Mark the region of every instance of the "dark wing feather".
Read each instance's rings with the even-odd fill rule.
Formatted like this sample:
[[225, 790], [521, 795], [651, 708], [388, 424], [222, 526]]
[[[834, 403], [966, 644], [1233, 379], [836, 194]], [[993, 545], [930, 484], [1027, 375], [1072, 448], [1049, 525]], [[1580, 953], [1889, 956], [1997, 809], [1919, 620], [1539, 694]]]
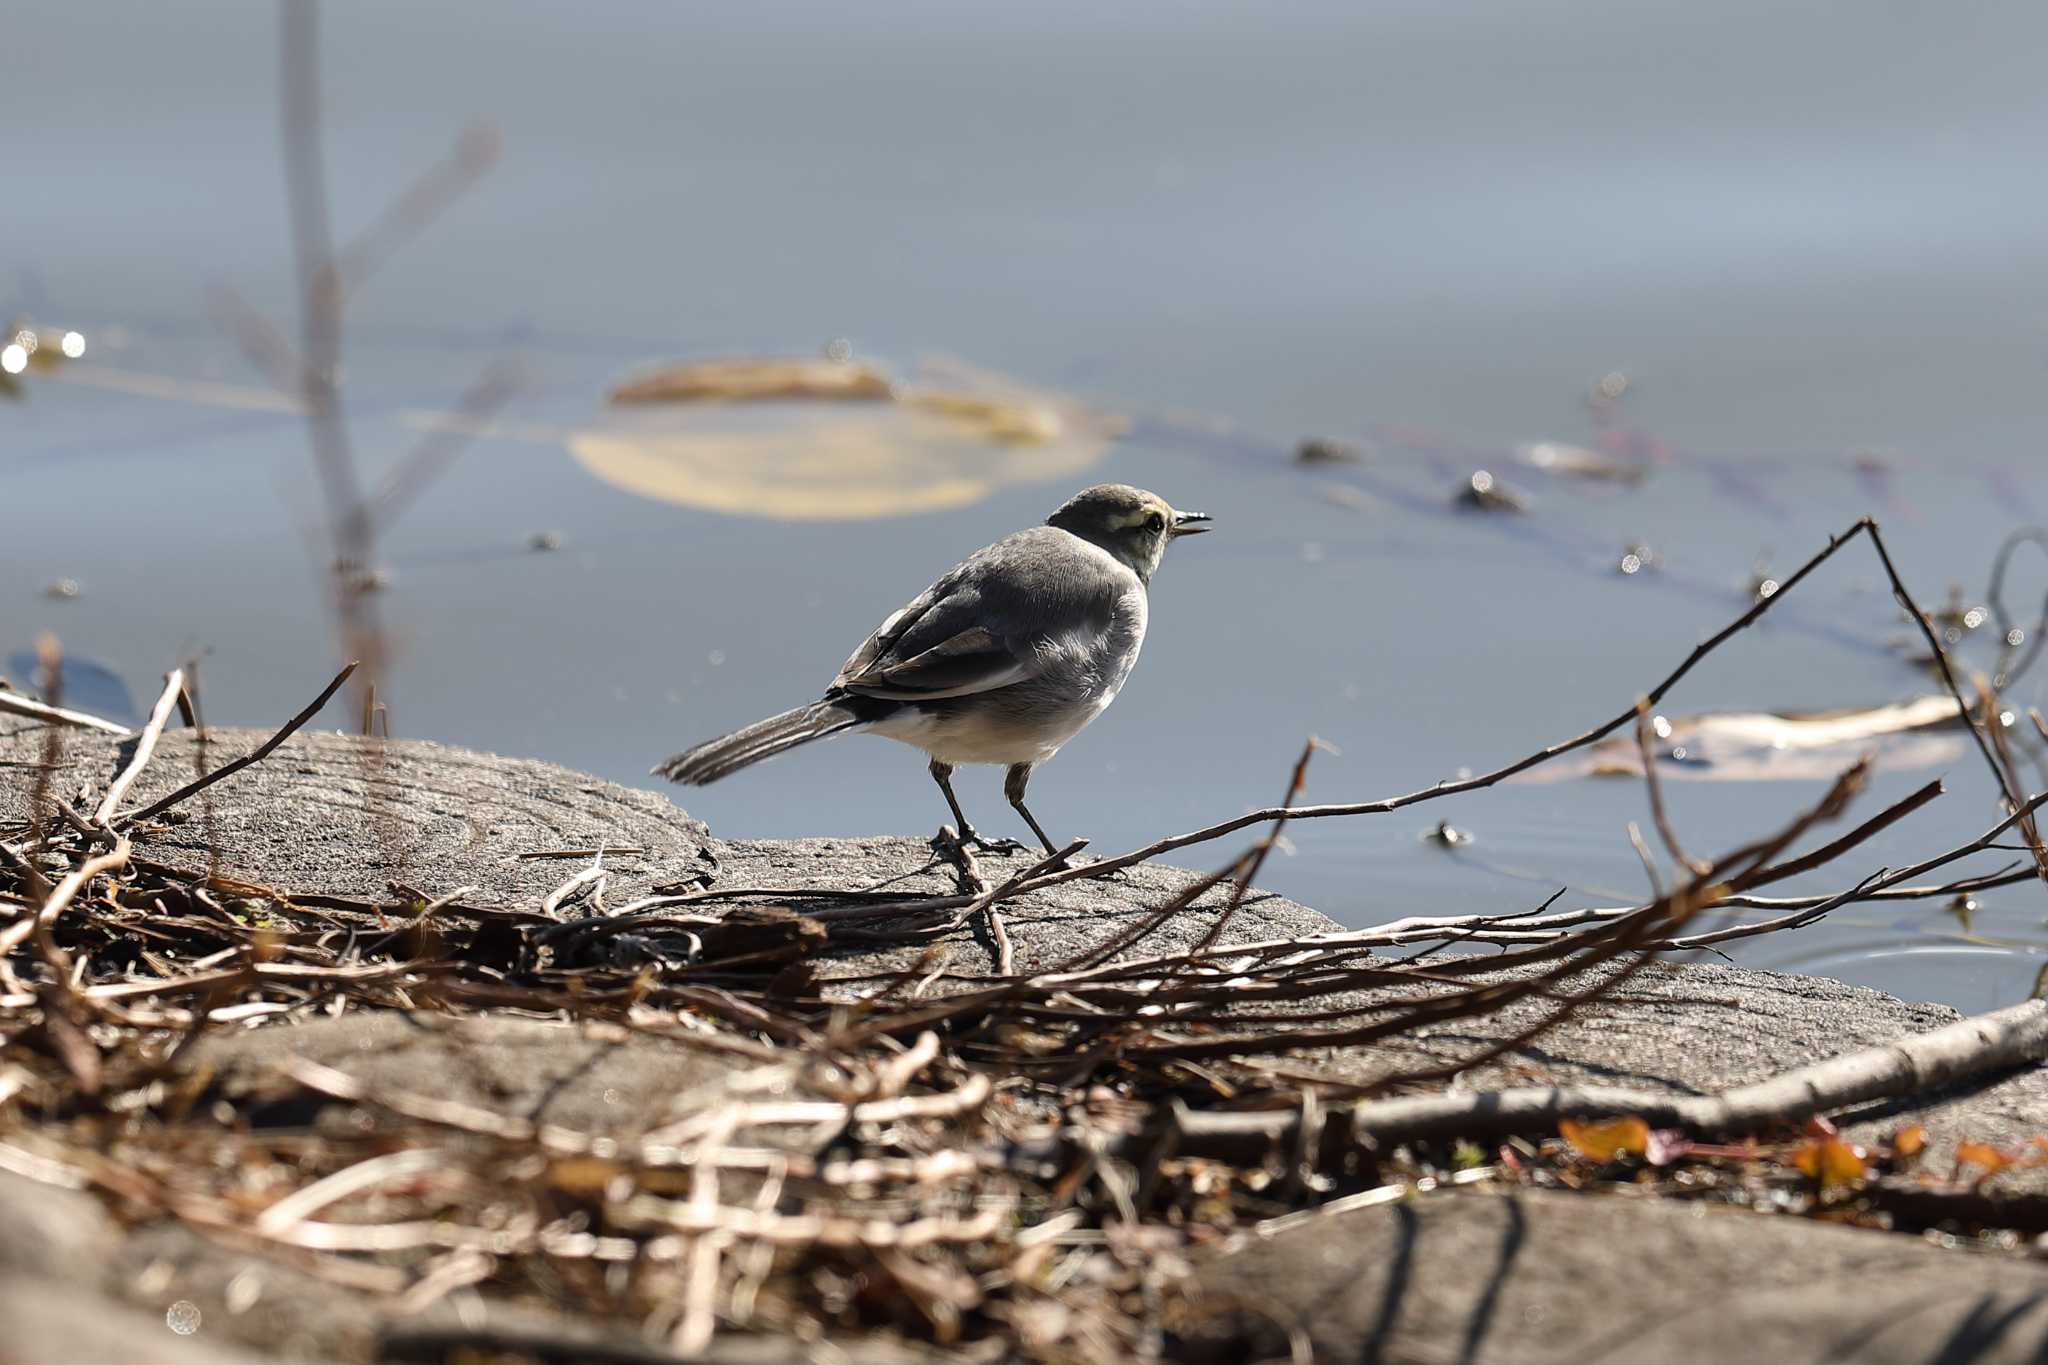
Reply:
[[1016, 683], [1032, 675], [1032, 669], [983, 627], [972, 627], [906, 659], [878, 658], [859, 674], [838, 680], [836, 687], [859, 695], [900, 700], [934, 699], [987, 691]]
[[885, 660], [897, 643], [932, 607], [944, 585], [943, 580], [888, 617], [847, 659], [834, 682], [833, 687], [843, 687], [849, 680], [864, 676]]
[[1059, 652], [1108, 628], [1119, 598], [1138, 582], [1102, 554], [1051, 527], [1038, 527], [1013, 536], [970, 557], [889, 618], [848, 658], [831, 690], [882, 699], [931, 700], [989, 691], [1039, 677]]

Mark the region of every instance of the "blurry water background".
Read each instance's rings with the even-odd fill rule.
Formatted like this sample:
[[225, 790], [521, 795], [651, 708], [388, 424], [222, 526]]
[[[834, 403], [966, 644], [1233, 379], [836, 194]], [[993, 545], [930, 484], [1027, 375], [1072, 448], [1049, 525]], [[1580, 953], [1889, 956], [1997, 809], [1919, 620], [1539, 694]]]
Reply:
[[[1978, 604], [1998, 541], [2044, 514], [2048, 412], [2048, 87], [2038, 78], [2048, 10], [2019, 6], [1622, 3], [1179, 5], [353, 3], [324, 14], [326, 146], [338, 231], [361, 226], [477, 116], [503, 132], [502, 164], [390, 262], [352, 306], [345, 379], [364, 466], [388, 469], [494, 356], [523, 356], [530, 381], [386, 540], [394, 733], [548, 758], [633, 785], [672, 750], [813, 696], [861, 635], [947, 565], [1100, 477], [1135, 482], [1218, 517], [1219, 533], [1177, 547], [1155, 587], [1146, 656], [1118, 705], [1035, 779], [1034, 809], [1107, 853], [1277, 799], [1305, 734], [1324, 737], [1309, 800], [1369, 799], [1504, 761], [1615, 713], [1744, 605], [1757, 571], [1784, 573], [1865, 511], [1878, 515], [1923, 602]], [[293, 287], [276, 123], [276, 14], [259, 3], [18, 7], [0, 45], [0, 314], [82, 331], [89, 353], [0, 407], [0, 656], [52, 630], [82, 666], [80, 703], [132, 708], [173, 660], [203, 650], [204, 704], [214, 722], [275, 724], [321, 684], [334, 654], [312, 534], [319, 514], [301, 425], [208, 312], [217, 284], [288, 320]], [[1130, 419], [1130, 431], [1081, 471], [1018, 448], [964, 455], [963, 494], [936, 511], [794, 517], [802, 458], [749, 492], [751, 515], [628, 491], [589, 457], [635, 436], [604, 403], [611, 384], [664, 357], [817, 354], [833, 340], [899, 372], [944, 355]], [[1266, 880], [1354, 925], [1391, 917], [1639, 899], [1645, 879], [1623, 828], [1645, 814], [1640, 780], [1579, 777], [1294, 830]], [[1930, 691], [1869, 549], [1856, 546], [1685, 682], [1664, 711], [1866, 707]], [[1972, 1007], [2023, 995], [2048, 957], [2048, 898], [2025, 884], [1987, 894], [1967, 918], [1931, 902], [1859, 908], [1737, 955]], [[726, 836], [928, 832], [943, 813], [919, 756], [870, 738], [825, 744], [679, 800]], [[1950, 794], [1805, 887], [1829, 887], [1959, 842], [1997, 817], [1978, 757], [1954, 742], [1879, 777], [1862, 811], [1945, 772]], [[1731, 847], [1812, 801], [1817, 779], [1673, 781], [1674, 814], [1695, 852]], [[1647, 473], [1638, 483], [1560, 476], [1516, 453], [1540, 440], [1601, 449]], [[1522, 515], [1458, 512], [1451, 498], [1481, 468], [1529, 499]], [[993, 770], [969, 770], [962, 797], [991, 831], [1012, 830]], [[2030, 622], [2047, 574], [2022, 554], [2008, 596]], [[1351, 442], [1358, 464], [1297, 465], [1307, 436]], [[1630, 381], [1604, 419], [1588, 389], [1609, 373]], [[1453, 851], [1423, 838], [1443, 818], [1476, 837]]]

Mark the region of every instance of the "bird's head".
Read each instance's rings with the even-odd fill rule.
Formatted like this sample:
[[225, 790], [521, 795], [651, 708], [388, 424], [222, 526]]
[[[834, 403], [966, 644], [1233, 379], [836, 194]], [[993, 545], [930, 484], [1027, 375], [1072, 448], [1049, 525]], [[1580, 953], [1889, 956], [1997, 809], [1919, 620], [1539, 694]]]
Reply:
[[1049, 517], [1047, 522], [1103, 549], [1148, 581], [1157, 568], [1170, 541], [1181, 536], [1205, 532], [1208, 514], [1178, 511], [1155, 494], [1128, 485], [1106, 484], [1088, 488], [1071, 498]]

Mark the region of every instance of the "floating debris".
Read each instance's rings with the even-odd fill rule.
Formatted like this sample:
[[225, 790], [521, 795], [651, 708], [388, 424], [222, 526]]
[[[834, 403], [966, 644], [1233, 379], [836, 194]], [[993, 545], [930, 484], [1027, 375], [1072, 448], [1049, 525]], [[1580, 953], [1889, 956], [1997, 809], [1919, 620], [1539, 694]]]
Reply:
[[1636, 543], [1625, 547], [1616, 562], [1617, 571], [1624, 576], [1636, 576], [1662, 567], [1662, 558], [1648, 544]]
[[1940, 627], [1947, 644], [1957, 644], [1965, 633], [1975, 631], [1990, 621], [1991, 613], [1987, 606], [1968, 602], [1960, 585], [1951, 585], [1948, 598], [1943, 606], [1926, 614], [1929, 624]]
[[778, 400], [889, 401], [897, 395], [887, 375], [874, 367], [842, 358], [730, 358], [665, 366], [615, 388], [609, 397], [613, 403], [747, 402]]
[[55, 600], [74, 600], [81, 596], [82, 589], [78, 579], [63, 576], [51, 582], [44, 589], [45, 597]]
[[1544, 441], [1517, 446], [1514, 453], [1519, 462], [1548, 474], [1614, 482], [1639, 483], [1647, 476], [1643, 464], [1615, 458], [1580, 446], [1560, 442]]
[[[638, 495], [732, 514], [805, 520], [841, 520], [912, 514], [968, 505], [1005, 486], [1069, 479], [1099, 461], [1129, 424], [1051, 392], [951, 360], [923, 361], [910, 382], [898, 383], [873, 367], [831, 360], [716, 362], [741, 373], [747, 365], [771, 367], [741, 385], [751, 401], [664, 402], [629, 399], [599, 427], [564, 434], [570, 451], [585, 468], [608, 483]], [[785, 369], [836, 376], [832, 393], [802, 385], [774, 392], [769, 381]], [[874, 401], [769, 401], [860, 396]]]
[[1045, 444], [1059, 439], [1065, 432], [1060, 412], [1046, 405], [942, 391], [910, 391], [899, 396], [902, 405], [948, 417], [988, 440], [1005, 443]]
[[[1921, 624], [1939, 638], [1945, 648], [1952, 650], [1962, 645], [1971, 634], [1992, 623], [1993, 614], [1989, 607], [1969, 602], [1959, 586], [1952, 585], [1946, 602], [1939, 608], [1921, 611]], [[1916, 630], [1893, 635], [1887, 642], [1911, 666], [1940, 675], [1939, 661], [1927, 650], [1924, 633]], [[2015, 627], [2004, 636], [2007, 648], [2017, 648], [2025, 639], [2025, 632]], [[2002, 676], [1998, 681], [2002, 687], [2012, 680]], [[1902, 611], [1902, 617], [1911, 622], [1912, 614]]]
[[361, 595], [375, 594], [386, 590], [395, 582], [393, 573], [387, 568], [366, 566], [343, 561], [335, 565], [335, 579], [349, 592]]
[[1061, 414], [1054, 406], [1008, 396], [941, 389], [900, 389], [881, 368], [851, 361], [850, 343], [834, 342], [825, 359], [731, 359], [688, 363], [665, 368], [617, 387], [610, 396], [614, 403], [775, 402], [803, 400], [889, 402], [950, 418], [984, 439], [1007, 443], [1053, 442], [1065, 434]]
[[530, 537], [528, 544], [531, 551], [539, 553], [559, 551], [563, 546], [564, 539], [560, 532], [550, 530], [537, 532]]
[[1455, 505], [1473, 510], [1492, 512], [1524, 513], [1529, 509], [1529, 501], [1526, 496], [1500, 483], [1490, 471], [1482, 469], [1474, 472], [1453, 499]]
[[0, 334], [0, 395], [17, 396], [23, 391], [18, 378], [30, 370], [53, 370], [67, 361], [79, 359], [85, 354], [87, 343], [84, 334], [75, 330], [36, 329], [25, 320], [16, 318]]
[[[1959, 711], [1954, 698], [1942, 693], [1874, 707], [1804, 713], [1724, 712], [1685, 717], [1653, 716], [1654, 754], [1670, 775], [1715, 780], [1803, 780], [1831, 777], [1864, 752], [1870, 752], [1880, 769], [1895, 770], [1932, 766], [1952, 760], [1964, 749], [1957, 727]], [[1555, 763], [1520, 780], [1541, 781], [1583, 776], [1641, 776], [1643, 767], [1637, 741], [1631, 733], [1596, 743], [1574, 762]]]
[[1296, 462], [1302, 464], [1356, 463], [1366, 459], [1366, 452], [1359, 447], [1339, 440], [1324, 438], [1309, 438], [1301, 442], [1296, 453]]

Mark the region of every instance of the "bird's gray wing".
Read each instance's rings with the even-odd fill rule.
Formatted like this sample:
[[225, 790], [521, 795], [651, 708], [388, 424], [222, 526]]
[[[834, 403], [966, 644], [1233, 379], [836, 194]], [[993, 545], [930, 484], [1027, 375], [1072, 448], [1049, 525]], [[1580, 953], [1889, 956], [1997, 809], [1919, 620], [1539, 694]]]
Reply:
[[936, 699], [977, 693], [1008, 686], [1034, 676], [1030, 662], [1012, 653], [986, 628], [972, 627], [900, 662], [881, 662], [856, 677], [840, 680], [840, 689], [871, 697], [902, 700]]
[[1137, 580], [1097, 553], [1083, 550], [1064, 532], [1041, 526], [1014, 535], [969, 557], [886, 621], [850, 657], [832, 686], [838, 690], [882, 699], [929, 700], [986, 692], [1042, 676], [1068, 652], [1106, 631], [1121, 595], [1137, 586]]
[[951, 575], [889, 618], [849, 659], [832, 685], [835, 689], [883, 699], [926, 700], [965, 695], [1005, 687], [1035, 675], [1031, 653], [1013, 649], [1008, 640], [978, 621], [980, 593]]

